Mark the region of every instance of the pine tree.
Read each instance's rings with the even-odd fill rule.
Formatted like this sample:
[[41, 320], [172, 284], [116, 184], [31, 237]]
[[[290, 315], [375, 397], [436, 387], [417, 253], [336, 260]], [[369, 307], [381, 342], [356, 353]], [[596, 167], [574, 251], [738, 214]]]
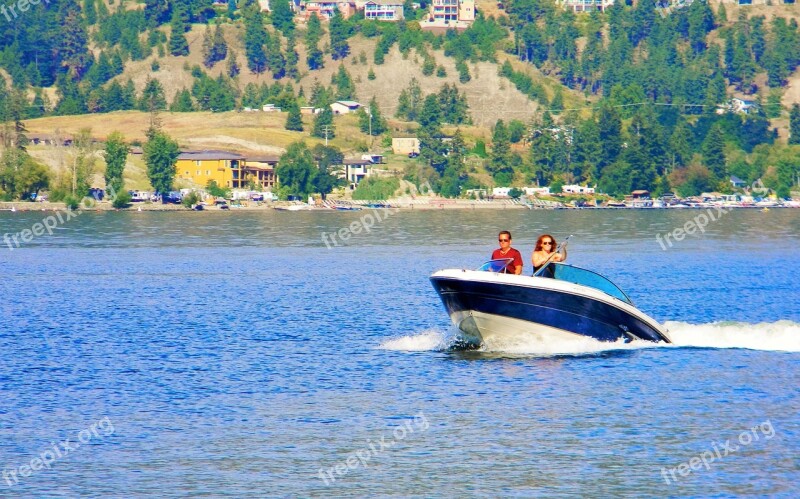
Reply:
[[285, 125], [285, 129], [293, 131], [298, 131], [302, 132], [304, 129], [301, 112], [296, 100], [291, 100], [289, 106], [287, 119]]
[[340, 64], [338, 71], [331, 79], [331, 83], [337, 87], [336, 100], [351, 100], [355, 98], [355, 86], [351, 77], [345, 68], [344, 64]]
[[88, 49], [88, 36], [76, 4], [68, 8], [66, 15], [62, 32], [64, 36], [59, 40], [60, 50], [60, 57], [63, 66], [67, 68], [68, 75], [75, 80], [80, 80], [93, 60], [90, 52]]
[[800, 144], [800, 104], [795, 103], [792, 106], [790, 113], [790, 134], [788, 142], [790, 144]]
[[442, 111], [437, 94], [429, 94], [423, 101], [419, 115], [417, 120], [423, 128], [434, 128], [440, 126], [442, 119]]
[[318, 47], [319, 40], [321, 39], [322, 33], [322, 29], [320, 21], [316, 15], [312, 15], [308, 21], [305, 38], [305, 42], [307, 49], [307, 64], [310, 70], [314, 70], [321, 69], [324, 65], [323, 53]]
[[286, 57], [286, 76], [295, 80], [299, 75], [297, 66], [299, 58], [299, 56], [295, 48], [295, 38], [293, 32], [291, 33], [287, 40]]
[[270, 4], [271, 10], [271, 17], [273, 26], [282, 32], [288, 37], [293, 32], [295, 27], [293, 19], [294, 15], [289, 4], [289, 0], [271, 0]]
[[240, 69], [237, 62], [237, 55], [232, 49], [228, 53], [227, 66], [226, 71], [227, 75], [231, 78], [235, 78], [240, 73]]
[[213, 58], [215, 62], [222, 61], [226, 59], [228, 51], [228, 47], [222, 29], [221, 24], [217, 23], [214, 31], [212, 48]]
[[670, 153], [668, 158], [672, 167], [683, 167], [688, 166], [693, 154], [691, 143], [693, 139], [693, 135], [691, 130], [685, 120], [681, 120], [675, 127], [669, 142]]
[[166, 101], [161, 83], [156, 79], [148, 79], [143, 90], [139, 105], [139, 110], [146, 112], [151, 112], [166, 109]]
[[710, 130], [705, 139], [702, 145], [703, 163], [710, 171], [714, 176], [717, 182], [724, 181], [726, 174], [726, 160], [724, 150], [725, 142], [724, 137], [724, 133], [720, 124], [715, 124]]
[[509, 162], [511, 154], [510, 145], [510, 136], [503, 120], [497, 120], [492, 137], [492, 147], [490, 156], [491, 170], [494, 172], [506, 171], [509, 166]]
[[207, 26], [203, 37], [202, 51], [203, 63], [207, 68], [212, 68], [215, 62], [215, 55], [213, 51], [213, 40], [210, 26]]
[[334, 60], [342, 59], [348, 56], [350, 52], [350, 47], [348, 41], [350, 28], [337, 7], [329, 22], [330, 47], [332, 56]]
[[83, 5], [83, 11], [86, 21], [89, 26], [94, 25], [97, 21], [97, 12], [95, 6], [95, 0], [84, 0]]
[[286, 65], [284, 57], [281, 51], [279, 36], [277, 34], [269, 38], [267, 44], [267, 52], [268, 56], [267, 63], [269, 68], [272, 73], [274, 79], [280, 79], [284, 77], [286, 73]]
[[184, 11], [183, 7], [178, 4], [173, 10], [172, 19], [170, 25], [171, 33], [169, 41], [169, 50], [171, 55], [176, 56], [185, 56], [189, 55], [189, 48], [188, 43], [185, 37], [186, 25], [183, 20]]
[[184, 88], [176, 92], [176, 94], [170, 106], [169, 110], [172, 112], [191, 112], [195, 110], [194, 104], [191, 98], [189, 90]]
[[264, 27], [260, 9], [257, 3], [253, 2], [244, 8], [243, 14], [245, 27], [245, 35], [244, 39], [245, 51], [248, 67], [252, 73], [259, 74], [263, 73], [267, 68], [267, 55], [265, 50], [265, 46], [268, 40], [268, 35]]
[[381, 114], [375, 97], [373, 96], [369, 103], [368, 110], [363, 108], [359, 109], [359, 126], [362, 133], [369, 134], [376, 136], [383, 134], [388, 128], [388, 124]]
[[135, 86], [131, 79], [128, 79], [122, 93], [122, 102], [123, 106], [122, 110], [131, 110], [135, 108], [137, 100]]
[[326, 105], [321, 112], [316, 115], [314, 120], [314, 124], [312, 132], [312, 136], [328, 139], [334, 138], [335, 134], [333, 124], [333, 113], [329, 105]]

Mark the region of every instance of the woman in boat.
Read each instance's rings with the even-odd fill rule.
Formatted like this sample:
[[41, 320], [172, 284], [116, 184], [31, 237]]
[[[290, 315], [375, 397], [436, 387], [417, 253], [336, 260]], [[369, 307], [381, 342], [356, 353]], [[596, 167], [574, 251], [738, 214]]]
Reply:
[[[557, 244], [555, 238], [547, 233], [538, 238], [535, 248], [532, 254], [532, 262], [534, 269], [534, 274], [540, 270], [544, 265], [553, 262], [563, 262], [567, 256], [565, 247], [561, 253], [556, 253]], [[553, 268], [550, 267], [539, 275], [545, 277], [554, 277], [553, 272]]]

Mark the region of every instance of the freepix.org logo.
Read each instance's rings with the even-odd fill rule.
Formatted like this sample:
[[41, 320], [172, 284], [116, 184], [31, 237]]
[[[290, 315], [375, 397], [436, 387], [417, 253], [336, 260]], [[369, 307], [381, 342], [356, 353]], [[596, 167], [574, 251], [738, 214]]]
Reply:
[[115, 430], [111, 419], [107, 416], [93, 423], [88, 427], [78, 432], [75, 440], [69, 437], [58, 444], [54, 443], [34, 457], [28, 463], [9, 468], [5, 466], [2, 472], [2, 478], [9, 487], [19, 484], [22, 478], [27, 478], [46, 467], [49, 471], [55, 462], [68, 456], [76, 451], [83, 444], [87, 444], [91, 441], [112, 435]]
[[38, 4], [43, 3], [48, 6], [51, 0], [18, 0], [17, 2], [6, 5], [4, 4], [0, 4], [0, 12], [9, 23], [16, 21], [20, 14], [27, 12], [33, 6], [40, 5]]

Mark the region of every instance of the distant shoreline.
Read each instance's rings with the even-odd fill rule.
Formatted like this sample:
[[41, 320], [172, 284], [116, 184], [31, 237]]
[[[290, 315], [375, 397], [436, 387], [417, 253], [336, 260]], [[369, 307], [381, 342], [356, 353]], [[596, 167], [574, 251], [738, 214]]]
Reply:
[[[374, 207], [349, 203], [341, 206], [355, 206], [363, 210], [382, 209], [393, 209], [405, 211], [475, 210], [643, 210], [675, 211], [713, 208], [717, 205], [708, 204], [694, 206], [664, 207], [631, 206], [621, 207], [583, 207], [561, 206], [534, 206], [508, 200], [481, 201], [467, 200], [437, 199], [401, 199], [386, 201], [386, 207]], [[194, 211], [179, 204], [143, 203], [132, 203], [129, 207], [122, 209], [113, 208], [110, 202], [103, 201], [87, 207], [82, 204], [79, 211], [96, 212], [116, 211], [125, 212], [185, 212]], [[67, 210], [65, 203], [59, 202], [0, 202], [0, 212], [42, 212]], [[229, 205], [229, 209], [224, 209], [211, 205], [205, 206], [202, 212], [226, 211], [230, 212], [245, 211], [269, 211], [294, 205], [288, 202], [259, 203], [245, 202], [240, 205]], [[305, 204], [306, 208], [296, 211], [309, 212], [336, 212], [337, 210], [322, 206], [311, 207]], [[722, 205], [726, 209], [737, 209], [764, 210], [766, 206], [748, 206]], [[775, 205], [767, 207], [770, 209], [797, 208], [798, 206]]]

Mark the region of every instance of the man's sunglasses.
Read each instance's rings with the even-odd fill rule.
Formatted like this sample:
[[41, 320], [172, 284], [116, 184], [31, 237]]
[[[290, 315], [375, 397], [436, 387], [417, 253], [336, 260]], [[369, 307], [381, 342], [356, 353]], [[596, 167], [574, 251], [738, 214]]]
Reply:
[[511, 240], [509, 239], [498, 239], [499, 242], [508, 242]]

